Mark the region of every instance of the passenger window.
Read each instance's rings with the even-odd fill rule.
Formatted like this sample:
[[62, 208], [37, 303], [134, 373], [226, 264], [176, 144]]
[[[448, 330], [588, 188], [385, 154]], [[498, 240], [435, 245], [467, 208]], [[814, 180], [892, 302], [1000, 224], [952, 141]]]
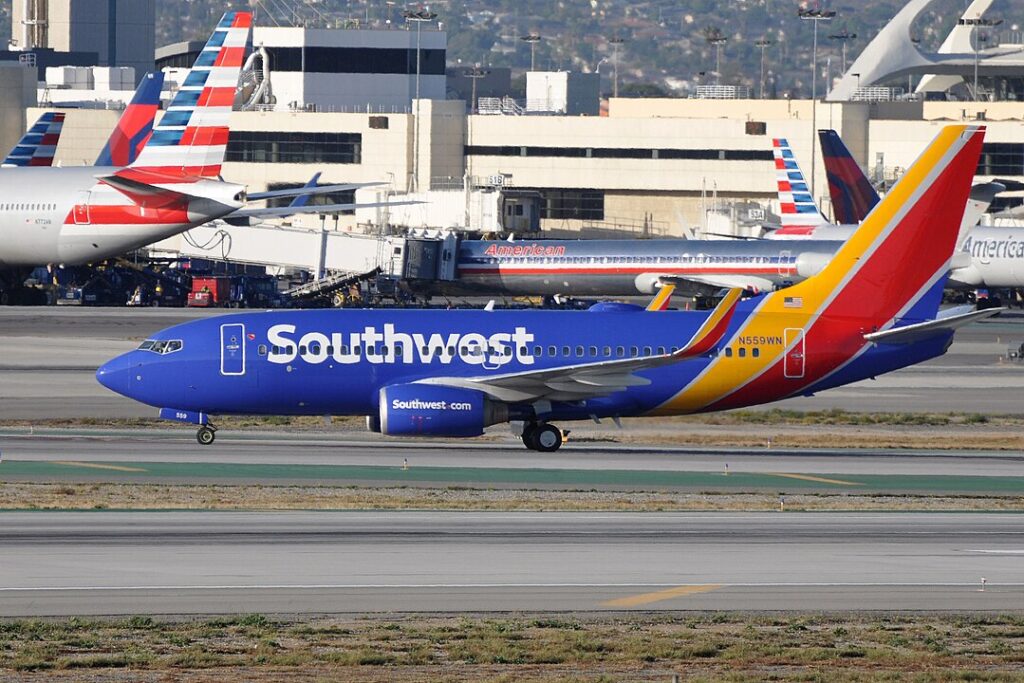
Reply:
[[756, 347], [752, 349], [752, 356], [755, 358], [759, 357], [759, 348]]
[[616, 355], [621, 358], [626, 356], [625, 355], [625, 348], [621, 346], [617, 346], [619, 347], [616, 347]]
[[674, 354], [678, 352], [679, 351], [679, 347], [674, 346], [672, 347], [671, 348], [671, 353]]
[[548, 353], [549, 351], [549, 356], [553, 357], [557, 357], [557, 347], [553, 346], [549, 346]]
[[631, 357], [635, 357], [634, 358], [639, 356], [639, 347], [634, 346], [630, 348], [630, 353]]
[[301, 345], [297, 348], [299, 348], [299, 354], [304, 356], [307, 352], [307, 348], [305, 345]]
[[731, 358], [733, 354], [732, 352], [732, 348], [728, 346], [725, 350], [725, 356]]
[[571, 348], [568, 346], [563, 346], [562, 349], [562, 356], [565, 357], [569, 357], [571, 354]]
[[[519, 354], [522, 356], [527, 356], [529, 353], [529, 348], [524, 346], [519, 348]], [[511, 350], [510, 347], [507, 351], [506, 355], [511, 355]]]
[[590, 356], [594, 357], [598, 356], [598, 348], [595, 346], [591, 346], [589, 350], [590, 350]]
[[334, 349], [333, 345], [328, 345], [326, 348], [326, 354], [330, 356], [334, 356]]
[[259, 356], [266, 356], [268, 351], [268, 349], [267, 345], [260, 344], [257, 349], [257, 352]]
[[363, 350], [361, 346], [354, 346], [352, 351], [354, 355], [359, 356]]
[[647, 346], [645, 347], [644, 348], [644, 356], [649, 356], [653, 355], [653, 351], [652, 347]]
[[317, 343], [311, 343], [308, 348], [310, 354], [319, 354], [320, 350], [320, 345]]
[[536, 357], [541, 357], [543, 353], [543, 347], [541, 346], [535, 346], [533, 349], [533, 355]]
[[[349, 351], [349, 347], [347, 345], [343, 345], [340, 347], [340, 351], [341, 355], [348, 355]], [[358, 353], [358, 347], [355, 352]]]
[[576, 349], [576, 357], [583, 357], [584, 355], [584, 347], [582, 346], [577, 346]]
[[603, 349], [604, 355], [606, 357], [611, 357], [612, 353], [612, 351], [611, 347], [607, 346], [606, 345]]
[[738, 350], [738, 356], [742, 358], [747, 356], [746, 355], [746, 348], [741, 346]]

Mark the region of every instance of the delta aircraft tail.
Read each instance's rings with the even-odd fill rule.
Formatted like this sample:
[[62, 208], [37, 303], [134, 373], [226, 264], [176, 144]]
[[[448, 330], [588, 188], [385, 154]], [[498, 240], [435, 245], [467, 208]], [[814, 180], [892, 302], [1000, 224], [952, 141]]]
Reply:
[[164, 72], [146, 73], [140, 83], [130, 103], [121, 116], [112, 134], [94, 165], [104, 167], [123, 167], [132, 164], [136, 159], [152, 133], [155, 116], [160, 104], [160, 97], [164, 79]]
[[819, 136], [835, 221], [840, 224], [855, 225], [862, 222], [879, 201], [879, 196], [835, 130], [819, 130]]
[[817, 227], [828, 225], [815, 203], [806, 180], [796, 161], [787, 139], [776, 138], [772, 140], [781, 217], [781, 227], [774, 235], [809, 236]]
[[223, 17], [149, 139], [131, 168], [159, 175], [215, 178], [220, 175], [229, 133], [228, 125], [252, 24], [252, 16], [249, 12], [229, 11]]
[[45, 167], [52, 166], [66, 114], [62, 112], [45, 112], [37, 121], [23, 136], [0, 165], [4, 167], [22, 167], [26, 166]]

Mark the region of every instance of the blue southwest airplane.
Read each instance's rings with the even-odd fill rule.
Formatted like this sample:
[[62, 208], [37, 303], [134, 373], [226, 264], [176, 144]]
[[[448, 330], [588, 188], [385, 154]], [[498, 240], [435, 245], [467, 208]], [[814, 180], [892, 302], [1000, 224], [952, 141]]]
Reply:
[[210, 414], [367, 415], [370, 428], [388, 435], [463, 437], [480, 436], [486, 426], [507, 422], [522, 424], [522, 439], [528, 448], [550, 453], [560, 447], [564, 436], [552, 421], [681, 414], [738, 408], [816, 392], [879, 375], [942, 355], [950, 345], [955, 329], [995, 311], [939, 312], [942, 291], [984, 137], [982, 127], [952, 126], [945, 128], [820, 273], [788, 289], [743, 299], [732, 289], [712, 312], [660, 311], [613, 303], [598, 303], [588, 311], [396, 310], [324, 310], [247, 313], [194, 321], [166, 329], [98, 369], [98, 382], [116, 392], [161, 409], [161, 417], [201, 425], [196, 438], [207, 445], [216, 437]]

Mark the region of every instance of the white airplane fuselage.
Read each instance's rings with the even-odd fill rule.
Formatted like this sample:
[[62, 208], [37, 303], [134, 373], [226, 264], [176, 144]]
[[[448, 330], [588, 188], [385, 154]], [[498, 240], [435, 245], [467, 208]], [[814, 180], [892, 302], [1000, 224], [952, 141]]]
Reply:
[[85, 166], [58, 168], [48, 167], [7, 169], [0, 173], [0, 266], [34, 266], [50, 264], [78, 265], [112, 257], [189, 229], [237, 209], [244, 194], [244, 187], [214, 179], [156, 185], [188, 196], [161, 206], [149, 200], [134, 201], [124, 193], [96, 179], [123, 170], [118, 168]]

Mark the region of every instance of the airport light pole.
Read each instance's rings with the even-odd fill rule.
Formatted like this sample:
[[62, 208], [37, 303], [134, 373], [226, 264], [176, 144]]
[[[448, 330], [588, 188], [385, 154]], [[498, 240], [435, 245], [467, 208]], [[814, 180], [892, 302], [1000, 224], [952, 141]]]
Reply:
[[1003, 19], [989, 19], [979, 16], [973, 19], [966, 19], [965, 22], [972, 25], [972, 31], [974, 39], [974, 63], [973, 86], [973, 98], [975, 102], [979, 101], [979, 72], [980, 50], [980, 43], [988, 41], [987, 35], [978, 33], [978, 26], [994, 27], [1003, 23]]
[[490, 74], [490, 70], [482, 68], [478, 64], [465, 71], [464, 75], [472, 80], [472, 89], [470, 113], [474, 114], [477, 113], [477, 81], [482, 78]]
[[821, 21], [831, 21], [837, 14], [834, 10], [811, 9], [800, 9], [797, 16], [802, 20], [812, 21], [813, 25], [812, 72], [812, 128], [811, 132], [812, 142], [811, 167], [810, 189], [812, 198], [814, 197], [815, 189], [817, 133], [816, 124], [817, 95], [816, 91], [817, 67], [818, 25]]
[[595, 67], [595, 72], [599, 78], [599, 96], [600, 94], [600, 69], [602, 65], [609, 62], [609, 59], [606, 57], [600, 60]]
[[847, 66], [847, 42], [857, 38], [857, 34], [844, 30], [843, 32], [829, 35], [828, 37], [833, 40], [841, 41], [842, 67], [842, 71], [845, 77]]
[[531, 52], [531, 57], [530, 70], [531, 72], [535, 70], [535, 60], [536, 48], [542, 39], [540, 35], [535, 33], [531, 33], [520, 37], [520, 40], [529, 44]]
[[762, 38], [754, 42], [760, 49], [761, 54], [760, 63], [759, 99], [764, 99], [765, 76], [766, 54], [766, 48], [773, 44], [773, 41], [767, 38]]
[[716, 59], [716, 67], [715, 71], [716, 79], [715, 84], [719, 86], [721, 77], [720, 65], [721, 49], [728, 39], [720, 29], [713, 27], [705, 30], [704, 35], [706, 41], [709, 45], [713, 45], [715, 49]]
[[619, 48], [625, 41], [625, 39], [620, 37], [614, 37], [609, 40], [613, 49], [613, 97], [618, 98], [618, 80], [619, 52]]
[[416, 50], [415, 109], [413, 171], [413, 177], [412, 188], [418, 192], [419, 154], [420, 106], [421, 47], [420, 36], [422, 23], [436, 20], [437, 14], [424, 9], [414, 11], [410, 10], [403, 11], [402, 17], [408, 22], [413, 22], [416, 26]]

